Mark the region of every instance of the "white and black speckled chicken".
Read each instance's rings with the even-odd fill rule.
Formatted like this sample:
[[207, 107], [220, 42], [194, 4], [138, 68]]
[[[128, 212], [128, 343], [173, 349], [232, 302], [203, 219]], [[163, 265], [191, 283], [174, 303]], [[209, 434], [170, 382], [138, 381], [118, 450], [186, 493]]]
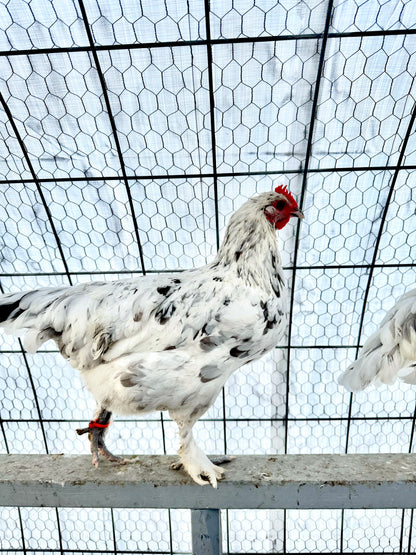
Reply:
[[180, 441], [179, 457], [184, 468], [197, 483], [203, 485], [209, 481], [215, 488], [225, 470], [211, 462], [194, 441], [192, 430], [194, 424], [213, 403], [230, 375], [241, 366], [260, 357], [277, 345], [286, 327], [286, 299], [287, 295], [275, 230], [283, 228], [292, 217], [304, 218], [302, 212], [286, 187], [280, 186], [273, 192], [267, 192], [249, 200], [231, 217], [223, 242], [214, 261], [202, 268], [164, 275], [147, 275], [139, 278], [41, 289], [24, 293], [7, 294], [0, 297], [0, 322], [7, 332], [16, 334], [26, 331], [24, 347], [34, 353], [46, 340], [53, 339], [72, 366], [78, 369], [97, 403], [96, 419], [78, 433], [89, 433], [94, 466], [98, 466], [98, 453], [113, 461], [123, 461], [110, 453], [104, 444], [104, 437], [112, 412], [128, 415], [167, 410], [179, 427]]
[[398, 376], [406, 383], [416, 384], [416, 289], [404, 294], [386, 315], [382, 321], [379, 328], [365, 343], [357, 360], [353, 362], [339, 378], [339, 383], [350, 391], [357, 391], [362, 390], [372, 383], [393, 383]]

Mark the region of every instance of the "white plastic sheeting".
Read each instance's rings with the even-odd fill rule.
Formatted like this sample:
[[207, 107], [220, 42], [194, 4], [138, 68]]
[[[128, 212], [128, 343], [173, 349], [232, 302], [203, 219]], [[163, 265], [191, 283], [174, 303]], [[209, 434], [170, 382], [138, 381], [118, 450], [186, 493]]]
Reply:
[[[415, 394], [412, 386], [399, 384], [350, 396], [335, 381], [397, 297], [415, 284], [416, 143], [412, 116], [416, 98], [416, 1], [309, 1], [271, 2], [264, 0], [212, 1], [207, 19], [208, 2], [177, 0], [95, 0], [56, 2], [45, 0], [0, 0], [0, 274], [2, 290], [8, 291], [196, 267], [212, 260], [230, 215], [247, 197], [286, 183], [306, 213], [298, 231], [292, 223], [279, 234], [289, 286], [294, 286], [291, 325], [286, 341], [276, 351], [232, 376], [223, 394], [196, 427], [199, 441], [206, 452], [277, 453], [408, 452], [414, 450]], [[0, 451], [15, 453], [87, 453], [87, 441], [75, 435], [75, 427], [90, 419], [94, 403], [77, 374], [57, 354], [53, 344], [34, 356], [23, 354], [18, 340], [2, 336], [0, 358]], [[413, 514], [387, 510], [324, 515], [306, 511], [270, 512], [231, 512], [225, 516], [226, 546], [231, 552], [302, 551], [384, 551], [410, 548]], [[114, 511], [89, 513], [88, 532], [78, 532], [83, 511], [13, 510], [17, 531], [0, 527], [2, 550], [36, 549], [117, 551], [144, 549], [177, 553], [190, 552], [189, 526], [178, 524], [183, 515], [173, 511]], [[147, 419], [115, 420], [108, 439], [114, 453], [175, 453], [177, 446], [175, 425], [165, 415], [153, 414]]]

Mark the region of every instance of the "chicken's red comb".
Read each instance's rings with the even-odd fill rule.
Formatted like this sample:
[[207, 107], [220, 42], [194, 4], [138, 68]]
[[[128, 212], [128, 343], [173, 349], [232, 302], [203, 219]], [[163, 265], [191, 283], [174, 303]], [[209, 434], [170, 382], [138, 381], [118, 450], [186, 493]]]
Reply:
[[296, 201], [286, 186], [281, 185], [277, 187], [276, 186], [275, 191], [276, 193], [284, 195], [287, 199], [292, 205], [297, 207], [298, 206]]

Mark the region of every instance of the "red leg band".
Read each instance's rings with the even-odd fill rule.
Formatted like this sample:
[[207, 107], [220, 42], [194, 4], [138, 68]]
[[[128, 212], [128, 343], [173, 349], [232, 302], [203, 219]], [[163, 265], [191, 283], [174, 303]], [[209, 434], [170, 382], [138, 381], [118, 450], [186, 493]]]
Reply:
[[106, 428], [110, 425], [110, 421], [106, 424], [102, 424], [97, 421], [98, 420], [94, 420], [90, 422], [88, 426], [89, 429], [97, 428], [104, 429], [102, 428]]

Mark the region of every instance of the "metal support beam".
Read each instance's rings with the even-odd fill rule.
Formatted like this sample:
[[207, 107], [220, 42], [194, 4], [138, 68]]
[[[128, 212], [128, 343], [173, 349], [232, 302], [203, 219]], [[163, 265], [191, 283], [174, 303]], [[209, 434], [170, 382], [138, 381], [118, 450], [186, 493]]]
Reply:
[[207, 509], [203, 510], [192, 510], [191, 513], [192, 539], [192, 551], [193, 555], [222, 555], [221, 515], [219, 510], [215, 509]]
[[227, 474], [216, 490], [208, 485], [203, 487], [196, 484], [183, 472], [171, 470], [170, 465], [176, 458], [168, 456], [140, 456], [123, 466], [103, 460], [97, 470], [91, 465], [91, 456], [37, 455], [0, 455], [0, 506], [92, 507], [218, 509], [264, 509], [416, 508], [416, 454], [378, 454], [374, 455], [307, 455], [239, 456], [225, 467]]

